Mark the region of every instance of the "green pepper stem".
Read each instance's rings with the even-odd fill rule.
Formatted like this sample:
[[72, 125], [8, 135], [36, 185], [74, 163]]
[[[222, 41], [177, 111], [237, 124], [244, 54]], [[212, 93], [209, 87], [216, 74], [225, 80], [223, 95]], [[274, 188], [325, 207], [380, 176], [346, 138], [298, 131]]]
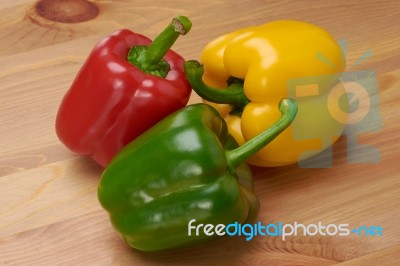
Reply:
[[201, 97], [211, 102], [226, 104], [231, 104], [237, 107], [243, 107], [249, 103], [249, 101], [245, 95], [243, 89], [243, 85], [239, 83], [233, 83], [225, 88], [221, 89], [214, 88], [205, 84], [202, 79], [204, 72], [204, 68], [198, 61], [194, 60], [190, 60], [185, 62], [184, 68], [185, 70], [186, 76], [194, 91]]
[[279, 109], [281, 113], [281, 118], [270, 127], [266, 130], [255, 137], [234, 150], [226, 151], [227, 162], [229, 170], [234, 170], [241, 164], [254, 154], [260, 150], [264, 147], [274, 139], [288, 127], [294, 120], [297, 113], [297, 104], [295, 100], [291, 99], [282, 99], [279, 105]]

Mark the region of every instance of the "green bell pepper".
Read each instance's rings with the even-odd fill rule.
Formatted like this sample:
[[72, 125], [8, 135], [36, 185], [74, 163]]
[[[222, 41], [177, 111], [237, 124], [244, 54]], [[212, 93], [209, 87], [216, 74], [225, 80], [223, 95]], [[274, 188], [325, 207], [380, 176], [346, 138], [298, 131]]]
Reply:
[[253, 182], [250, 170], [244, 161], [272, 140], [291, 124], [297, 112], [297, 103], [290, 99], [283, 99], [280, 105], [282, 116], [273, 126], [240, 147], [229, 133], [225, 122], [214, 108], [205, 104], [195, 104], [180, 110], [167, 117], [126, 146], [111, 162], [105, 170], [101, 178], [98, 189], [98, 198], [103, 208], [108, 211], [112, 224], [130, 246], [136, 249], [150, 251], [167, 249], [202, 242], [212, 237], [201, 232], [198, 236], [194, 235], [188, 236], [188, 222], [196, 218], [196, 223], [211, 224], [250, 223], [256, 219], [259, 207], [259, 202], [253, 188]]

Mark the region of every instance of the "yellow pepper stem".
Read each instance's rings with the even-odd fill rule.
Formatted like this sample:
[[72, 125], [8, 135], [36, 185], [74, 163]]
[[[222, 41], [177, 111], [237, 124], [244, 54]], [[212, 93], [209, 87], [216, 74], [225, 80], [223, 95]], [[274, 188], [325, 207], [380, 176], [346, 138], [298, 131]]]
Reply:
[[231, 170], [236, 168], [254, 154], [260, 150], [273, 140], [289, 126], [294, 120], [296, 116], [298, 107], [296, 101], [292, 99], [282, 99], [279, 104], [279, 109], [281, 113], [281, 118], [270, 127], [266, 130], [236, 149], [232, 150], [226, 152], [228, 168]]
[[233, 83], [223, 89], [218, 89], [207, 85], [202, 81], [202, 77], [204, 73], [204, 68], [198, 61], [194, 60], [190, 60], [185, 62], [184, 68], [185, 70], [186, 76], [194, 91], [201, 97], [211, 102], [227, 104], [230, 104], [241, 109], [245, 106], [250, 102], [245, 95], [243, 89], [243, 85], [240, 83]]
[[[282, 99], [279, 105], [279, 109], [282, 115], [280, 119], [269, 128], [241, 146], [235, 149], [226, 152], [228, 168], [232, 171], [254, 154], [263, 148], [287, 128], [293, 121], [297, 113], [297, 102], [292, 99]], [[186, 62], [184, 67], [187, 78], [193, 89], [199, 96], [211, 102], [219, 103], [230, 104], [240, 110], [250, 102], [245, 95], [243, 89], [243, 84], [239, 83], [233, 83], [223, 89], [219, 89], [208, 86], [201, 80], [204, 73], [204, 67], [197, 61], [191, 60]]]

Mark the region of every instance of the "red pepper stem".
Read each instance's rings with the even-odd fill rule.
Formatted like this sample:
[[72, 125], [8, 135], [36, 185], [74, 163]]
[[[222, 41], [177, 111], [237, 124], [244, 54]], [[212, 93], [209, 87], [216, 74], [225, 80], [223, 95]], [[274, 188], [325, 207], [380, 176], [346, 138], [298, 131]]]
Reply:
[[214, 103], [230, 104], [237, 107], [244, 107], [250, 102], [245, 95], [243, 89], [243, 85], [240, 83], [233, 83], [225, 88], [221, 89], [214, 88], [205, 84], [202, 80], [202, 77], [204, 73], [204, 68], [198, 61], [194, 60], [190, 60], [185, 62], [184, 68], [187, 78], [193, 89], [200, 97]]
[[241, 164], [254, 154], [260, 150], [273, 140], [289, 126], [294, 120], [297, 113], [297, 102], [292, 99], [282, 99], [279, 105], [279, 109], [282, 115], [280, 119], [276, 122], [269, 128], [252, 139], [248, 141], [241, 146], [233, 150], [226, 151], [226, 153], [228, 168], [233, 171]]
[[181, 35], [185, 35], [190, 31], [192, 24], [188, 18], [184, 16], [176, 16], [172, 21], [153, 41], [147, 49], [142, 58], [138, 59], [139, 63], [141, 64], [141, 68], [145, 69], [150, 68], [157, 66], [162, 59], [178, 38]]

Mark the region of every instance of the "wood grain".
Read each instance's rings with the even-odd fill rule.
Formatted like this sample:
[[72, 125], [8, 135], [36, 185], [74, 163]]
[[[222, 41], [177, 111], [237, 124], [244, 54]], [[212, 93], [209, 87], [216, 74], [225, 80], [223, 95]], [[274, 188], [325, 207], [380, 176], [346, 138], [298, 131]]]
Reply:
[[[89, 1], [98, 7], [99, 13], [94, 19], [78, 23], [58, 23], [39, 16], [34, 12], [35, 1], [25, 0], [2, 0], [0, 6], [0, 265], [202, 265], [206, 264], [219, 265], [331, 265], [339, 263], [343, 265], [398, 265], [400, 261], [400, 142], [398, 137], [400, 126], [400, 45], [400, 36], [398, 32], [400, 6], [396, 0], [371, 1], [274, 1], [268, 0], [218, 1], [141, 1]], [[90, 160], [71, 153], [58, 140], [54, 131], [54, 121], [59, 103], [94, 44], [104, 36], [119, 28], [129, 28], [153, 38], [172, 17], [180, 14], [189, 16], [193, 23], [192, 31], [175, 44], [174, 49], [188, 59], [198, 59], [202, 47], [216, 36], [238, 28], [278, 19], [295, 19], [311, 22], [326, 28], [338, 39], [347, 39], [346, 57], [349, 71], [372, 70], [377, 74], [379, 103], [382, 126], [378, 131], [363, 133], [358, 136], [358, 142], [379, 149], [381, 157], [378, 163], [348, 164], [347, 137], [343, 136], [333, 147], [333, 167], [328, 169], [305, 169], [295, 165], [277, 168], [252, 168], [261, 205], [258, 220], [265, 224], [280, 221], [287, 223], [349, 223], [352, 227], [378, 225], [384, 228], [384, 236], [293, 236], [283, 241], [276, 237], [257, 237], [248, 242], [242, 237], [221, 238], [201, 246], [157, 253], [145, 253], [133, 250], [123, 243], [112, 228], [107, 216], [98, 203], [96, 196], [97, 183], [102, 169]], [[372, 55], [359, 65], [353, 65], [368, 49]], [[200, 102], [200, 98], [193, 93], [190, 103]]]

